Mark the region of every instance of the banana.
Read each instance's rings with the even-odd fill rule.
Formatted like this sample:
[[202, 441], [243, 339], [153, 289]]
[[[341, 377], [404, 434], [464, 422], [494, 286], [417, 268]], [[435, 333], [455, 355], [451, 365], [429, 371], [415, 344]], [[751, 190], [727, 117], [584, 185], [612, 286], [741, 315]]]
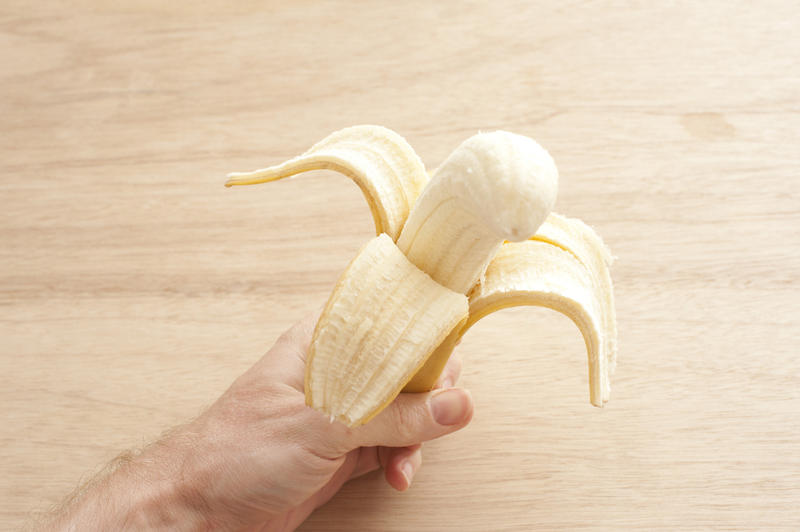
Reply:
[[421, 161], [402, 137], [380, 126], [356, 126], [333, 133], [301, 155], [282, 164], [253, 172], [230, 174], [226, 186], [268, 182], [312, 169], [331, 168], [351, 177], [362, 190], [372, 211], [378, 236], [366, 244], [340, 277], [317, 324], [308, 356], [305, 387], [307, 404], [352, 427], [366, 422], [388, 405], [400, 391], [426, 391], [432, 389], [455, 345], [474, 323], [491, 312], [515, 305], [540, 305], [562, 312], [574, 321], [584, 337], [588, 355], [591, 404], [601, 407], [608, 398], [610, 377], [616, 363], [616, 321], [610, 273], [611, 254], [596, 233], [580, 221], [550, 213], [557, 194], [558, 173], [550, 155], [532, 139], [502, 131], [476, 134], [459, 145], [429, 179]]

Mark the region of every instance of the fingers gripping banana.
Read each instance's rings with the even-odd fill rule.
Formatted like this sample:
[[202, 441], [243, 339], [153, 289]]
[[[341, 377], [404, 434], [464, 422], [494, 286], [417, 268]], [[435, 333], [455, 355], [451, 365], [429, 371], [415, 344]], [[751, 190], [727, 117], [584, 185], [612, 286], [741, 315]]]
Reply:
[[588, 353], [591, 403], [599, 407], [609, 398], [609, 375], [616, 361], [616, 326], [610, 274], [611, 255], [598, 237], [586, 224], [550, 213], [557, 191], [557, 170], [548, 153], [530, 138], [501, 131], [476, 135], [461, 143], [429, 180], [421, 162], [401, 136], [378, 126], [357, 126], [334, 133], [298, 157], [280, 165], [250, 173], [231, 174], [227, 185], [267, 182], [311, 169], [332, 168], [348, 175], [360, 186], [371, 208], [379, 235], [364, 247], [341, 276], [316, 327], [306, 368], [306, 403], [351, 427], [366, 422], [387, 405], [401, 391], [425, 391], [432, 388], [457, 342], [470, 326], [486, 314], [514, 305], [538, 305], [556, 309], [574, 320], [583, 334]]

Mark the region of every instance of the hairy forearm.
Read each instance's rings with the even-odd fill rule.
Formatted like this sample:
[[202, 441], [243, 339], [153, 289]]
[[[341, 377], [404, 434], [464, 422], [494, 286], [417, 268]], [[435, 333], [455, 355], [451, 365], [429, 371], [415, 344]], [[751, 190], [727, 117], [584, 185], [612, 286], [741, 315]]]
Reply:
[[182, 466], [186, 449], [168, 436], [139, 452], [128, 452], [121, 455], [105, 467], [103, 471], [73, 494], [40, 530], [50, 531], [83, 530], [207, 530], [214, 528], [208, 520], [204, 502], [185, 475]]

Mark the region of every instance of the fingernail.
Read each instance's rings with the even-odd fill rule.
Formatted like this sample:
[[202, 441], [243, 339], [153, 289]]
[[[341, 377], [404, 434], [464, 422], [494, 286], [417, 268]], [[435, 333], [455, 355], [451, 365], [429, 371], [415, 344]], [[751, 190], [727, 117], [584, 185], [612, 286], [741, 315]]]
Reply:
[[430, 400], [431, 411], [435, 421], [441, 425], [455, 425], [461, 423], [468, 413], [470, 405], [470, 399], [468, 393], [464, 390], [456, 388], [452, 389], [447, 389], [433, 395]]
[[451, 388], [454, 384], [452, 378], [448, 377], [442, 381], [441, 388]]
[[401, 469], [402, 473], [405, 478], [407, 482], [407, 487], [410, 487], [414, 473], [413, 467], [409, 460], [407, 460], [402, 464]]

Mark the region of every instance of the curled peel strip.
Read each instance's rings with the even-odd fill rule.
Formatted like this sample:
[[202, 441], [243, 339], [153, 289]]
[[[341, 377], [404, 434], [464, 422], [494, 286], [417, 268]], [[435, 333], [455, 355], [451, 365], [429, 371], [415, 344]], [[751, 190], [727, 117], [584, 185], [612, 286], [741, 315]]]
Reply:
[[616, 359], [616, 325], [613, 294], [609, 271], [610, 254], [594, 231], [579, 220], [551, 214], [535, 235], [526, 242], [504, 243], [489, 265], [483, 279], [469, 294], [469, 318], [462, 328], [454, 330], [440, 345], [406, 387], [405, 391], [424, 391], [432, 387], [455, 346], [471, 326], [488, 314], [514, 306], [540, 306], [550, 308], [567, 316], [577, 325], [583, 336], [587, 350], [589, 370], [590, 402], [599, 407], [608, 401], [610, 393], [610, 376], [613, 372]]
[[420, 159], [405, 139], [396, 133], [382, 126], [361, 125], [346, 128], [333, 133], [302, 154], [277, 165], [249, 172], [236, 172], [229, 174], [225, 186], [260, 184], [278, 180], [308, 171], [327, 169], [347, 175], [359, 186], [371, 210], [376, 228], [376, 234], [386, 233], [396, 241], [413, 204], [428, 180], [428, 175]]

